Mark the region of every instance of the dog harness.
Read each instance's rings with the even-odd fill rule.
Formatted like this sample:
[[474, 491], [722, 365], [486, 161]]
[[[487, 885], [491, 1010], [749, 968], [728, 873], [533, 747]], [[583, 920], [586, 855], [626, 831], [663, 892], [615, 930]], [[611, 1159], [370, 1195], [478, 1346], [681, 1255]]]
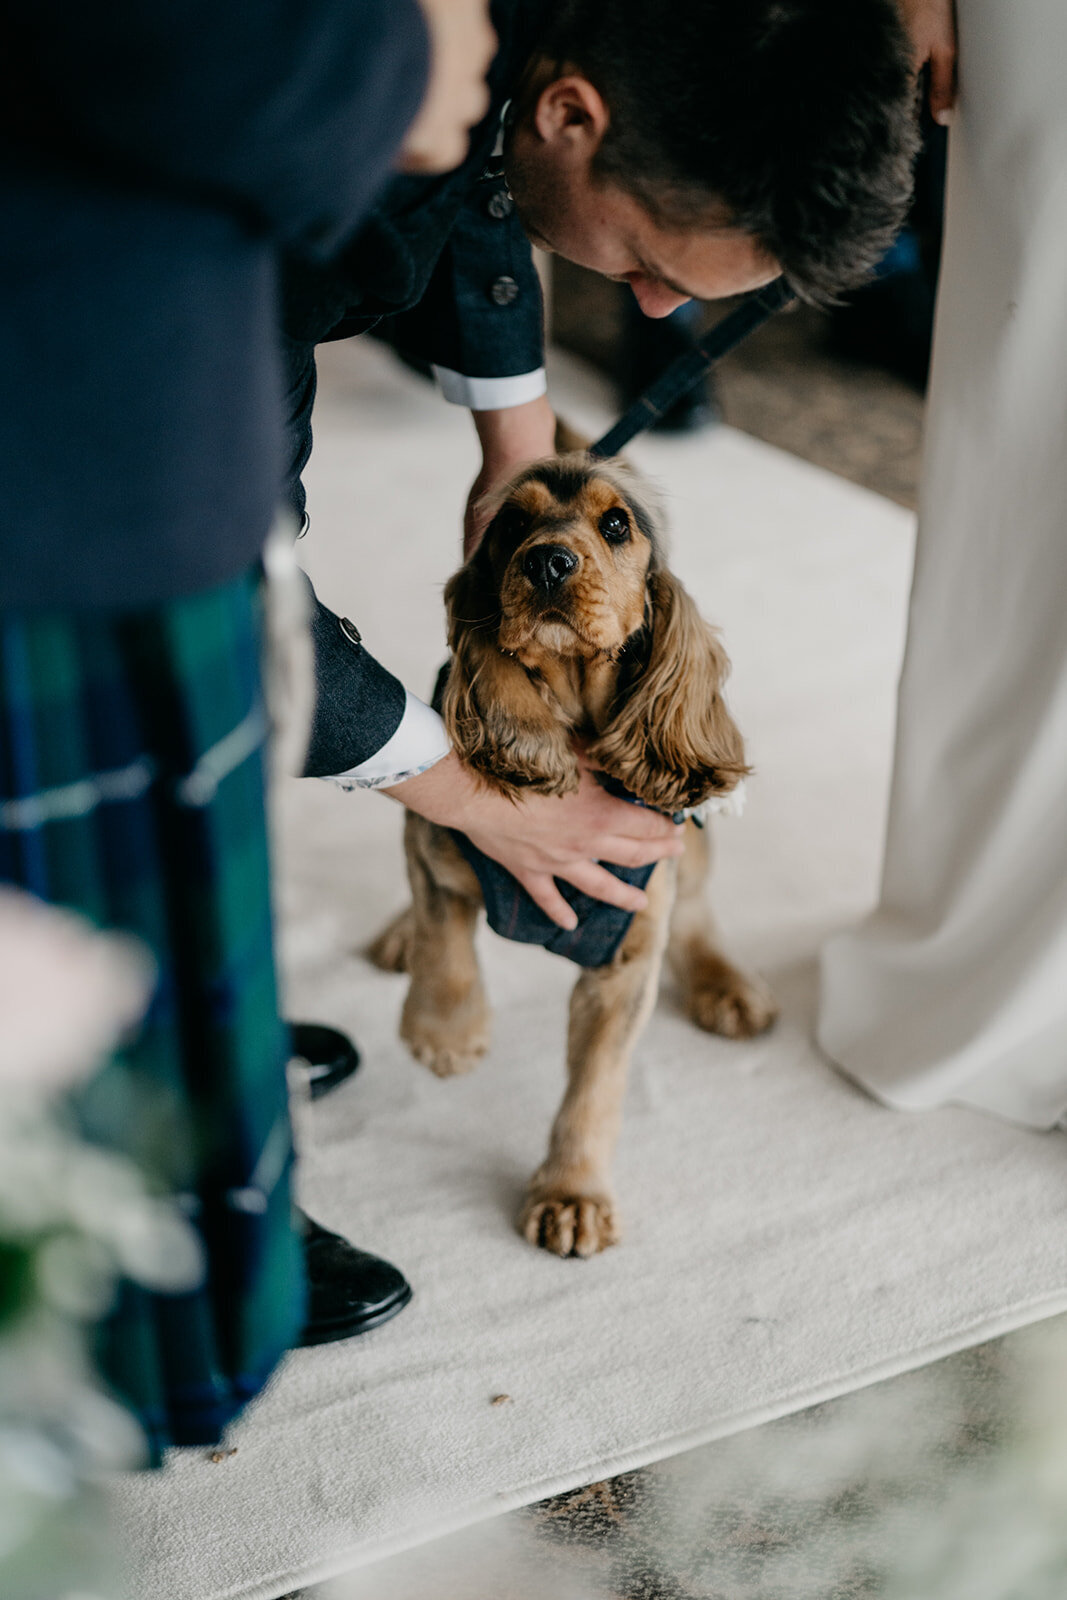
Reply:
[[[553, 922], [506, 869], [476, 848], [460, 831], [450, 830], [457, 844], [479, 879], [490, 928], [507, 939], [540, 945], [585, 967], [600, 967], [610, 962], [624, 939], [634, 914], [593, 898], [563, 880], [555, 879], [556, 886], [578, 917], [576, 928], [568, 930]], [[690, 818], [703, 827], [705, 810], [741, 814], [744, 787], [743, 780], [728, 796], [716, 797], [693, 811], [675, 813], [672, 820], [681, 821]], [[634, 869], [603, 861], [599, 864], [621, 881], [644, 889], [657, 863]], [[597, 774], [598, 780], [615, 795], [637, 805], [646, 804], [605, 774]]]
[[[503, 937], [528, 944], [538, 944], [587, 968], [609, 964], [628, 930], [634, 914], [594, 899], [563, 880], [555, 879], [556, 885], [578, 918], [576, 927], [570, 931], [553, 922], [506, 869], [474, 847], [466, 836], [453, 830], [453, 837], [479, 879], [490, 927]], [[624, 882], [644, 889], [656, 864], [634, 869], [602, 862], [608, 871]]]
[[[478, 878], [490, 927], [498, 934], [510, 940], [538, 945], [591, 969], [610, 963], [629, 929], [634, 914], [591, 897], [562, 879], [553, 880], [578, 919], [574, 929], [564, 929], [550, 919], [521, 885], [505, 868], [479, 850], [460, 830], [451, 829], [451, 835]], [[713, 796], [700, 807], [671, 814], [676, 824], [691, 819], [700, 827], [709, 813], [740, 815], [744, 804], [744, 780], [727, 796]], [[622, 882], [645, 889], [656, 863], [634, 869], [603, 861], [599, 864]], [[608, 792], [640, 807], [646, 804], [607, 773], [597, 773], [597, 779]], [[433, 698], [434, 709], [441, 711], [448, 664], [440, 670]]]

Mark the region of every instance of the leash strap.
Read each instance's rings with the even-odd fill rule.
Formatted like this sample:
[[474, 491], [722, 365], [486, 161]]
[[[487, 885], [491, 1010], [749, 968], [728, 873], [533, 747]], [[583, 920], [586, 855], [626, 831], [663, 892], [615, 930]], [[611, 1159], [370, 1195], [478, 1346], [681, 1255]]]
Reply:
[[590, 447], [589, 453], [602, 459], [616, 455], [637, 435], [649, 427], [685, 393], [710, 371], [715, 364], [796, 297], [783, 278], [779, 277], [763, 288], [748, 295], [736, 309], [718, 323], [690, 350], [677, 357], [625, 412], [609, 431]]

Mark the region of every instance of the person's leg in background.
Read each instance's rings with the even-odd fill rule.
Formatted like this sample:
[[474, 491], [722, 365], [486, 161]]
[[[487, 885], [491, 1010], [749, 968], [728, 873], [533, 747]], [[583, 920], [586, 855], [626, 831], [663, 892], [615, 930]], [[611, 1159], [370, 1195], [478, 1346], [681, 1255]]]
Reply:
[[959, 0], [960, 98], [950, 142], [947, 222], [908, 643], [899, 696], [897, 740], [881, 903], [864, 925], [832, 939], [824, 951], [819, 1041], [829, 1056], [857, 1081], [888, 1103], [911, 1110], [961, 1102], [1037, 1127], [1053, 1127], [1067, 1112], [1067, 453], [1067, 109], [1061, 67], [1067, 56], [1067, 13], [1058, 0], [1022, 0], [1008, 11], [991, 0]]
[[[310, 526], [302, 475], [312, 451], [312, 420], [317, 382], [314, 345], [281, 337], [284, 380], [283, 409], [288, 422], [287, 441], [291, 455], [284, 472], [285, 496], [298, 540], [306, 536]], [[290, 1023], [294, 1071], [303, 1078], [311, 1098], [320, 1098], [351, 1076], [360, 1064], [360, 1054], [353, 1041], [338, 1029], [314, 1022], [295, 1021]]]
[[[391, 1319], [411, 1301], [413, 1291], [401, 1271], [390, 1262], [359, 1247], [297, 1210], [295, 1219], [302, 1231], [309, 1298], [308, 1317], [300, 1342], [309, 1347], [365, 1333]], [[311, 530], [302, 475], [312, 452], [312, 421], [317, 383], [314, 341], [283, 336], [281, 343], [284, 380], [283, 414], [286, 420], [287, 459], [283, 476], [284, 498], [300, 540]], [[315, 1100], [347, 1081], [360, 1064], [361, 1056], [353, 1040], [340, 1030], [317, 1021], [300, 1020], [288, 1023], [293, 1059], [291, 1069]], [[312, 643], [308, 666], [319, 690]], [[302, 756], [291, 765], [293, 776], [303, 769]], [[306, 736], [300, 750], [306, 751]]]

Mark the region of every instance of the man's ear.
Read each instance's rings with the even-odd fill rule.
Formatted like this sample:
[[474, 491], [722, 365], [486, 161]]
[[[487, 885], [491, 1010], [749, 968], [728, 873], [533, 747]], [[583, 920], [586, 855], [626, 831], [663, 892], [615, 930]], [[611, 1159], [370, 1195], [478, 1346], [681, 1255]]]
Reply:
[[580, 770], [565, 727], [549, 706], [519, 660], [503, 654], [497, 646], [500, 612], [485, 543], [474, 556], [449, 582], [445, 592], [452, 656], [441, 709], [448, 735], [460, 758], [491, 785], [515, 800], [527, 792], [561, 795], [578, 789]]
[[646, 803], [668, 812], [695, 807], [714, 793], [728, 793], [746, 773], [742, 738], [724, 703], [721, 692], [730, 662], [713, 629], [705, 622], [680, 582], [665, 570], [650, 576], [651, 635], [647, 665], [631, 682], [613, 711], [606, 731], [589, 750], [590, 758]]
[[566, 144], [593, 154], [599, 147], [610, 123], [610, 113], [602, 95], [590, 81], [579, 73], [571, 71], [552, 78], [541, 88], [533, 107], [532, 120], [535, 133], [544, 143], [559, 146]]

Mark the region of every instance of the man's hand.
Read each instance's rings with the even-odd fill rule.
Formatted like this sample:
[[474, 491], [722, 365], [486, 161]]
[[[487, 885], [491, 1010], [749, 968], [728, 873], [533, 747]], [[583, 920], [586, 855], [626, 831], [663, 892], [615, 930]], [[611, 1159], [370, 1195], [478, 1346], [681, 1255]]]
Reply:
[[474, 411], [472, 415], [482, 448], [482, 467], [470, 491], [464, 519], [464, 562], [473, 554], [481, 540], [489, 521], [487, 498], [493, 489], [530, 462], [554, 454], [556, 418], [545, 395], [521, 405], [492, 411]]
[[553, 880], [560, 877], [592, 897], [628, 911], [641, 910], [647, 901], [644, 892], [619, 880], [597, 863], [602, 860], [630, 867], [645, 865], [683, 852], [683, 829], [661, 814], [610, 796], [596, 781], [586, 760], [580, 758], [581, 782], [578, 792], [560, 798], [532, 795], [515, 804], [476, 778], [453, 753], [429, 770], [383, 791], [435, 823], [462, 830], [479, 849], [506, 868], [554, 923], [573, 930], [577, 919]]
[[469, 131], [487, 112], [491, 97], [484, 77], [497, 49], [497, 39], [489, 21], [488, 0], [418, 0], [428, 28], [430, 47], [430, 71], [423, 100], [400, 149], [399, 164], [403, 172], [438, 173], [451, 170], [463, 160], [467, 152]]
[[956, 75], [957, 41], [953, 0], [898, 0], [899, 11], [912, 45], [916, 71], [929, 63], [929, 107], [934, 120], [943, 125], [949, 123], [956, 98]]

